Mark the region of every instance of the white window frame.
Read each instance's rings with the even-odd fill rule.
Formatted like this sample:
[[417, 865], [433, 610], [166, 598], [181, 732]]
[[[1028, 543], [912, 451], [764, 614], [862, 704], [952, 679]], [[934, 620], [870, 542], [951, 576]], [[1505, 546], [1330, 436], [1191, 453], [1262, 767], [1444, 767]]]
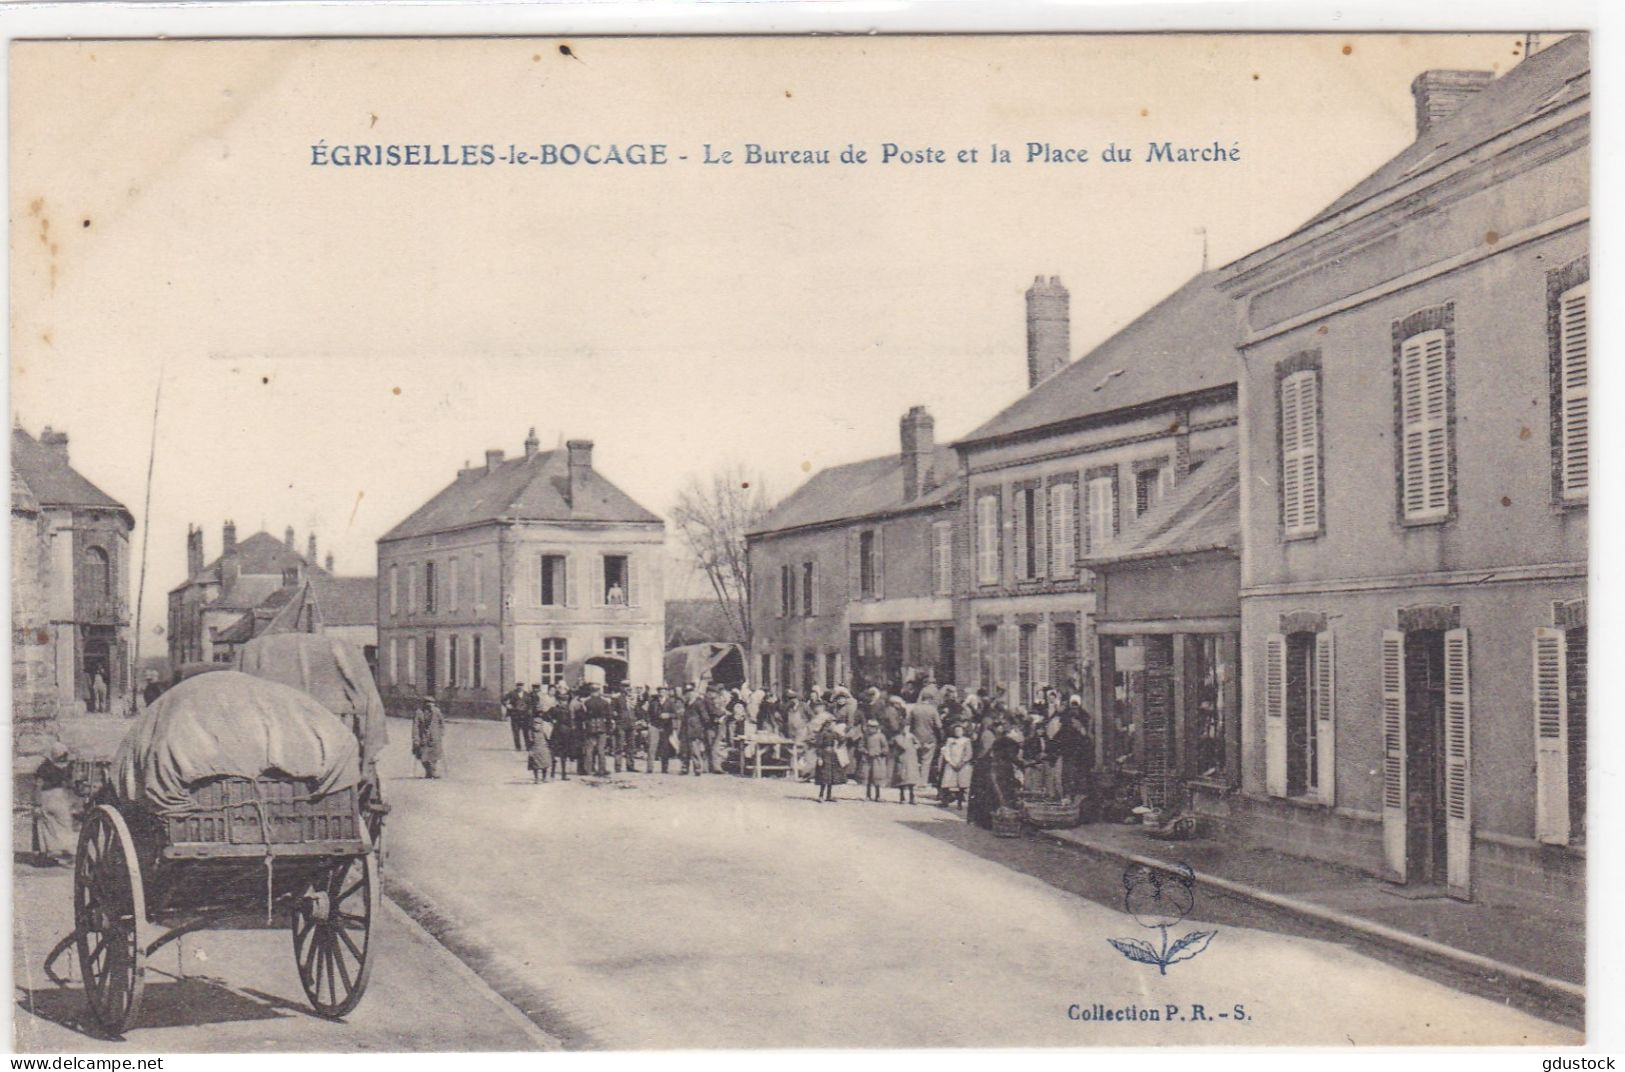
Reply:
[[540, 639], [537, 682], [543, 685], [556, 684], [564, 680], [565, 667], [568, 663], [568, 644], [566, 639], [561, 637], [546, 637]]
[[1069, 480], [1050, 486], [1049, 491], [1049, 509], [1051, 573], [1054, 577], [1067, 577], [1073, 575], [1076, 570], [1075, 523], [1076, 511], [1076, 485]]
[[999, 582], [999, 503], [997, 494], [984, 494], [978, 497], [976, 505], [977, 537], [977, 580], [980, 585], [993, 585]]
[[1110, 476], [1097, 476], [1086, 481], [1089, 549], [1090, 553], [1096, 553], [1115, 536], [1114, 479]]

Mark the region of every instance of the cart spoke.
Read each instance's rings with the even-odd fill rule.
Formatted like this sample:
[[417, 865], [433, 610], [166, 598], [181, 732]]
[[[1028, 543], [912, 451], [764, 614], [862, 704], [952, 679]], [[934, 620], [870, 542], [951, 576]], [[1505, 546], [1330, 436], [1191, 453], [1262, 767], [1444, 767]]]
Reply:
[[350, 897], [354, 892], [363, 887], [366, 883], [366, 877], [364, 875], [337, 896], [335, 903], [342, 903]]
[[335, 928], [334, 932], [338, 936], [354, 955], [358, 962], [364, 961], [364, 955], [361, 949], [355, 943], [344, 929], [340, 928]]
[[333, 962], [342, 980], [346, 995], [353, 989], [354, 985], [346, 968], [342, 951], [338, 949], [336, 941], [332, 947]]
[[334, 944], [330, 933], [324, 935], [323, 954], [328, 966], [327, 975], [330, 1006], [338, 1004], [337, 987], [337, 981], [335, 969], [337, 958], [333, 948]]

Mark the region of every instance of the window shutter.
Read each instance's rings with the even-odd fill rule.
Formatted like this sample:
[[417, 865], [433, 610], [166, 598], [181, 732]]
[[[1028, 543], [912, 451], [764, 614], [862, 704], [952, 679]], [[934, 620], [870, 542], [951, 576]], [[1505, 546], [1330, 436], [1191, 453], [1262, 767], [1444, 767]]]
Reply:
[[1561, 413], [1559, 417], [1562, 447], [1562, 493], [1565, 500], [1585, 499], [1589, 489], [1589, 437], [1588, 302], [1589, 284], [1585, 283], [1565, 292], [1559, 299]]
[[594, 553], [589, 556], [591, 567], [591, 589], [588, 595], [587, 605], [596, 607], [605, 605], [604, 591], [605, 573], [604, 556], [599, 553]]
[[1032, 683], [1035, 687], [1041, 685], [1046, 686], [1054, 684], [1050, 664], [1050, 627], [1047, 621], [1040, 621], [1035, 630], [1032, 659]]
[[1048, 568], [1048, 516], [1046, 495], [1041, 484], [1033, 488], [1030, 492], [1034, 506], [1033, 539], [1035, 561], [1032, 565], [1031, 574], [1041, 580], [1051, 574]]
[[1536, 770], [1536, 836], [1539, 841], [1549, 844], [1567, 844], [1570, 838], [1569, 820], [1568, 743], [1567, 637], [1563, 630], [1539, 627], [1535, 632], [1533, 650], [1533, 681]]
[[1381, 669], [1383, 765], [1382, 802], [1384, 855], [1389, 877], [1396, 882], [1405, 882], [1407, 874], [1406, 702], [1404, 658], [1405, 633], [1384, 630], [1381, 642]]
[[1407, 339], [1402, 346], [1401, 373], [1403, 496], [1405, 517], [1416, 521], [1447, 516], [1449, 500], [1446, 358], [1446, 339], [1443, 331], [1433, 330]]
[[884, 539], [884, 525], [877, 525], [874, 531], [873, 547], [874, 599], [885, 599]]
[[819, 601], [819, 589], [816, 562], [808, 564], [809, 568], [806, 580], [807, 598], [811, 616], [817, 616], [820, 612]]
[[1286, 636], [1275, 632], [1265, 637], [1264, 691], [1266, 782], [1267, 793], [1272, 796], [1283, 797], [1287, 794], [1286, 729]]
[[1471, 697], [1468, 634], [1464, 628], [1446, 631], [1444, 639], [1445, 673], [1445, 707], [1447, 887], [1452, 896], [1465, 900], [1470, 897], [1472, 832], [1471, 765]]
[[1051, 497], [1049, 517], [1050, 547], [1049, 562], [1051, 577], [1069, 577], [1074, 575], [1076, 554], [1074, 537], [1075, 531], [1075, 485], [1069, 482], [1055, 485], [1051, 490]]
[[638, 606], [638, 579], [637, 556], [628, 554], [626, 561], [626, 601], [628, 606]]
[[1335, 784], [1336, 766], [1335, 759], [1336, 727], [1335, 654], [1334, 635], [1327, 630], [1316, 634], [1315, 649], [1316, 709], [1313, 713], [1317, 721], [1317, 771], [1318, 797], [1321, 803], [1331, 806], [1335, 803]]
[[565, 555], [563, 559], [564, 587], [564, 597], [565, 605], [575, 607], [583, 605], [578, 590], [578, 569], [575, 555]]
[[1314, 370], [1304, 370], [1286, 377], [1281, 385], [1282, 524], [1288, 536], [1312, 534], [1319, 530], [1319, 476], [1318, 375]]
[[545, 568], [543, 556], [537, 554], [530, 557], [529, 562], [527, 586], [529, 597], [529, 606], [538, 607], [542, 605], [542, 595], [543, 575]]
[[1028, 572], [1024, 502], [1025, 493], [1018, 488], [1013, 488], [1010, 500], [1010, 516], [1008, 524], [1013, 550], [1012, 556], [1013, 572], [1012, 582], [1019, 582], [1027, 577]]
[[856, 528], [848, 531], [847, 548], [848, 582], [847, 600], [854, 602], [862, 598], [861, 575], [861, 534]]

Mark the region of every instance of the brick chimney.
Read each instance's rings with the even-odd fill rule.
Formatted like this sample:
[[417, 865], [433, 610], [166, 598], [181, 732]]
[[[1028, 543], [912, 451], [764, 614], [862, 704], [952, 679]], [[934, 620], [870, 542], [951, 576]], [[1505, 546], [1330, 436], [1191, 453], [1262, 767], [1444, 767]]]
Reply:
[[913, 501], [933, 486], [932, 457], [934, 450], [934, 420], [923, 405], [914, 405], [900, 420], [900, 439], [905, 501]]
[[314, 567], [317, 563], [317, 538], [313, 531], [308, 535], [306, 560], [310, 566]]
[[324, 560], [324, 568], [330, 574], [334, 573], [335, 565], [335, 557], [333, 551], [328, 551]]
[[237, 543], [235, 522], [227, 519], [222, 526], [222, 555], [235, 554]]
[[1423, 72], [1413, 80], [1411, 87], [1416, 109], [1416, 131], [1418, 140], [1435, 124], [1456, 112], [1465, 102], [1491, 82], [1495, 76], [1489, 71], [1437, 69]]
[[1069, 361], [1070, 344], [1069, 333], [1069, 293], [1056, 275], [1047, 280], [1039, 275], [1026, 293], [1028, 372], [1029, 390], [1051, 376]]
[[204, 564], [203, 535], [202, 529], [189, 523], [187, 537], [187, 575], [189, 579], [195, 577], [202, 572]]
[[524, 457], [529, 458], [533, 457], [537, 452], [539, 448], [539, 440], [536, 434], [536, 429], [532, 426], [524, 442]]
[[285, 536], [284, 540], [285, 548], [288, 552], [293, 552], [295, 544], [294, 528], [290, 525], [285, 528]]
[[500, 466], [503, 461], [505, 456], [505, 451], [498, 449], [489, 449], [485, 451], [485, 469], [488, 474], [493, 472]]
[[59, 460], [65, 465], [69, 463], [69, 438], [66, 432], [54, 431], [48, 424], [42, 430], [39, 440], [40, 444], [53, 456]]
[[234, 521], [228, 520], [223, 524], [223, 550], [220, 564], [221, 596], [230, 593], [240, 575], [241, 565], [239, 560], [236, 536], [236, 529]]
[[567, 442], [568, 460], [568, 497], [572, 507], [577, 501], [578, 493], [584, 492], [587, 479], [592, 470], [592, 460], [593, 440], [573, 439]]

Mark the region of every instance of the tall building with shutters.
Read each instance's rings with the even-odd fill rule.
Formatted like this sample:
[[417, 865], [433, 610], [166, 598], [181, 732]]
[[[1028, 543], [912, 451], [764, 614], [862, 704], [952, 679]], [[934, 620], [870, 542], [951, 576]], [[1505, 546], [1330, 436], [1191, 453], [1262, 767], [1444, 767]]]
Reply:
[[953, 594], [960, 481], [954, 451], [935, 444], [934, 420], [923, 406], [914, 406], [900, 420], [898, 453], [823, 469], [776, 506], [747, 538], [752, 587], [751, 681], [780, 690], [844, 685], [895, 690], [908, 680], [925, 679], [946, 683], [956, 680]]
[[1294, 233], [1231, 265], [1221, 286], [1239, 301], [1242, 335], [1242, 596], [1245, 733], [1241, 792], [1221, 809], [1255, 835], [1289, 850], [1356, 866], [1419, 890], [1534, 904], [1565, 914], [1584, 904], [1588, 442], [1589, 40], [1575, 34], [1531, 56], [1502, 76], [1433, 70], [1416, 78], [1417, 140]]
[[574, 685], [589, 677], [611, 684], [658, 685], [664, 674], [664, 521], [632, 500], [593, 467], [593, 442], [572, 439], [561, 450], [541, 451], [533, 428], [519, 457], [507, 458], [503, 450], [487, 450], [484, 465], [462, 467], [453, 482], [378, 540], [379, 679], [385, 702], [398, 711], [432, 694], [450, 715], [497, 717], [501, 696], [514, 682]]

